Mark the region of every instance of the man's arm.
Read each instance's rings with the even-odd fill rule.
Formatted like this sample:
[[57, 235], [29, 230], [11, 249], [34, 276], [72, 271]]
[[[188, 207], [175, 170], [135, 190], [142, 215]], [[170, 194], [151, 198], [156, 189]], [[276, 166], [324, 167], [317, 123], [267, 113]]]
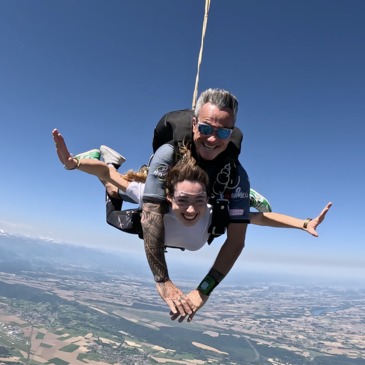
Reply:
[[[209, 296], [213, 290], [224, 278], [229, 272], [234, 265], [237, 259], [240, 255], [244, 247], [247, 228], [247, 223], [230, 223], [227, 229], [227, 237], [218, 254], [212, 268], [200, 284], [197, 289], [194, 290], [187, 294], [196, 308], [192, 313], [188, 315], [187, 320], [190, 323], [197, 311], [206, 303], [209, 298]], [[181, 322], [186, 318], [177, 314], [171, 314], [171, 320], [179, 319], [177, 320]]]
[[223, 274], [224, 276], [227, 275], [240, 255], [245, 245], [245, 239], [247, 228], [247, 223], [229, 223], [227, 230], [227, 238], [220, 250], [216, 259], [213, 266], [213, 269]]

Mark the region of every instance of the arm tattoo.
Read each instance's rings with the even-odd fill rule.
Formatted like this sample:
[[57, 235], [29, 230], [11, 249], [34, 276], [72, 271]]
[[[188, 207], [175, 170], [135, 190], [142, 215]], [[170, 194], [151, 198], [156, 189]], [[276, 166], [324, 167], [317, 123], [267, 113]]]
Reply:
[[144, 203], [143, 206], [141, 221], [143, 232], [145, 252], [151, 270], [154, 276], [155, 281], [159, 282], [168, 280], [168, 272], [165, 255], [163, 215], [160, 204], [152, 203]]

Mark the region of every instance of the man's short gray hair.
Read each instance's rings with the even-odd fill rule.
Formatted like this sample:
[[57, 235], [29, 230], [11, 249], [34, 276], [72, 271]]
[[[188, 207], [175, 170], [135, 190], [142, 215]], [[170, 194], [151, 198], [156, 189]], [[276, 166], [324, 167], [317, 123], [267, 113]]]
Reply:
[[221, 89], [215, 88], [211, 88], [202, 92], [198, 98], [194, 112], [197, 118], [203, 105], [207, 103], [210, 103], [216, 106], [221, 110], [225, 108], [233, 110], [233, 119], [234, 123], [236, 120], [238, 109], [238, 100], [233, 94], [228, 91]]

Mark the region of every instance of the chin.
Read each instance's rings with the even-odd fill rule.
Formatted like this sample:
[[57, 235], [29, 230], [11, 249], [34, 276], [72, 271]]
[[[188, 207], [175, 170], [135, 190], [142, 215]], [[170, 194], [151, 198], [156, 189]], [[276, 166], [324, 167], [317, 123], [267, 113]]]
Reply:
[[197, 151], [199, 156], [203, 159], [208, 161], [213, 160], [225, 149], [218, 147], [210, 150], [205, 147], [204, 145], [200, 145]]
[[214, 160], [219, 154], [222, 151], [213, 150], [209, 151], [203, 147], [199, 149], [199, 155], [202, 159], [210, 161], [210, 160]]

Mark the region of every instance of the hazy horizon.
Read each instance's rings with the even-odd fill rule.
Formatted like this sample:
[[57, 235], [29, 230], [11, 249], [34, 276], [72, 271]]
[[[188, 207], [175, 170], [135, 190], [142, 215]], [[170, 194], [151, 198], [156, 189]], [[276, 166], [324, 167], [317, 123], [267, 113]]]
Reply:
[[[262, 256], [250, 253], [250, 249], [246, 247], [241, 256], [225, 280], [226, 285], [249, 285], [260, 282], [277, 282], [283, 284], [327, 285], [338, 286], [348, 286], [365, 287], [363, 278], [365, 273], [360, 258], [358, 268], [350, 265], [344, 266], [330, 264], [324, 265], [321, 261], [308, 266], [306, 262], [294, 261], [290, 264], [285, 260], [277, 260], [264, 254]], [[91, 253], [104, 252], [103, 259], [108, 260], [108, 256], [114, 262], [119, 259], [123, 270], [123, 263], [135, 262], [135, 270], [139, 271], [141, 275], [151, 279], [151, 283], [153, 282], [151, 274], [147, 264], [143, 248], [143, 243], [140, 239], [134, 244], [139, 245], [137, 250], [126, 250], [123, 246], [119, 251], [108, 247], [99, 247], [63, 242], [55, 242], [44, 238], [27, 236], [22, 234], [11, 234], [0, 229], [0, 239], [10, 240], [19, 238], [23, 243], [30, 245], [39, 243], [49, 245], [45, 247], [58, 249], [55, 258], [59, 259], [63, 249], [67, 250], [67, 254], [73, 250], [77, 253], [77, 249], [87, 250]], [[213, 263], [215, 254], [211, 253], [210, 255], [167, 248], [166, 258], [169, 268], [170, 275], [175, 281], [196, 279], [204, 276]], [[221, 246], [213, 241], [212, 245], [203, 249], [216, 252]], [[108, 261], [96, 263], [102, 267], [109, 268]], [[28, 260], [33, 259], [29, 253]], [[5, 248], [0, 246], [0, 252]]]

